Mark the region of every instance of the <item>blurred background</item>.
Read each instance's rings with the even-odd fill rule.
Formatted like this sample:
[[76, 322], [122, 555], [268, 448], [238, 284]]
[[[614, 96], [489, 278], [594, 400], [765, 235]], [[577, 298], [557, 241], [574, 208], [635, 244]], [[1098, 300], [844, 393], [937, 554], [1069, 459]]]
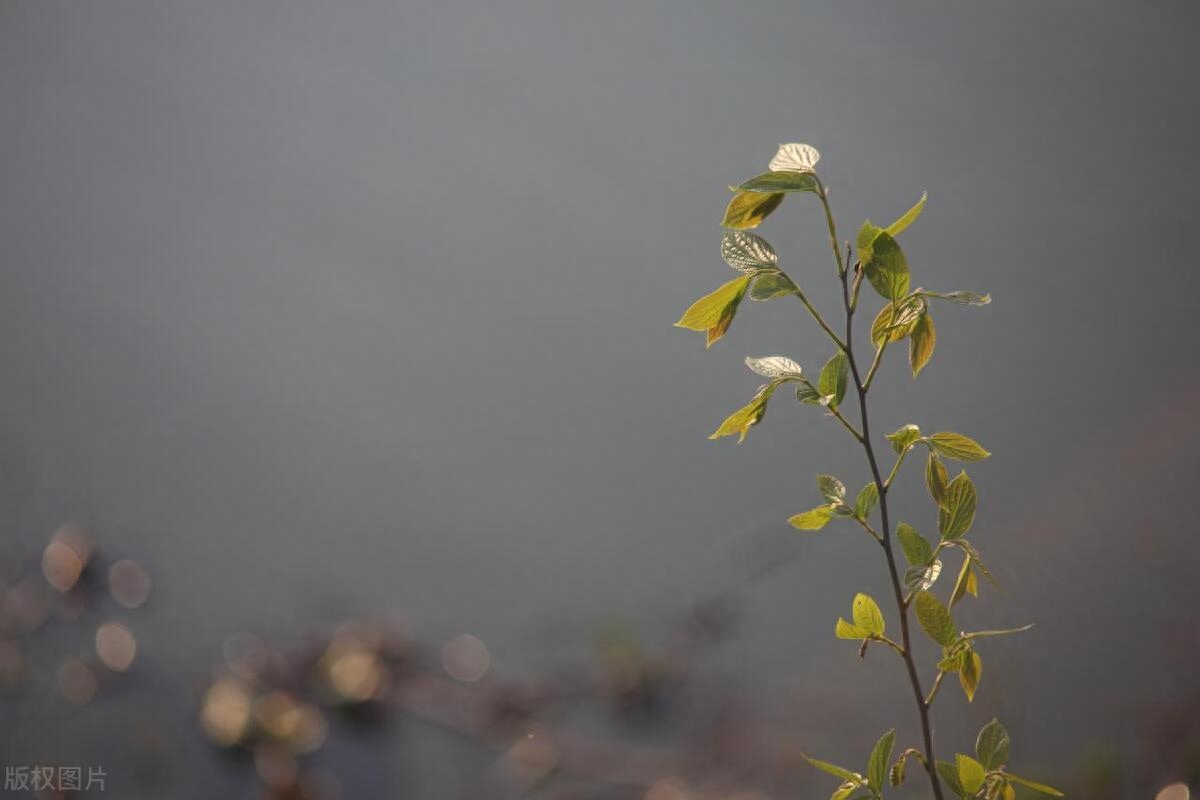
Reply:
[[[758, 386], [741, 357], [782, 351], [815, 370], [829, 350], [796, 303], [754, 304], [707, 353], [701, 336], [671, 327], [684, 307], [731, 276], [718, 255], [727, 187], [764, 170], [779, 141], [813, 143], [845, 236], [867, 218], [886, 224], [928, 190], [930, 204], [904, 240], [917, 285], [991, 292], [988, 308], [938, 308], [938, 353], [916, 383], [899, 355], [880, 370], [873, 423], [879, 433], [910, 423], [971, 434], [996, 454], [972, 470], [981, 498], [973, 538], [1007, 592], [959, 607], [965, 627], [1037, 626], [1021, 637], [987, 642], [983, 682], [973, 705], [948, 691], [937, 709], [939, 753], [969, 752], [979, 726], [998, 715], [1014, 735], [1013, 769], [1091, 798], [1150, 797], [1168, 782], [1200, 780], [1200, 627], [1195, 602], [1200, 381], [1191, 218], [1196, 214], [1199, 13], [1191, 2], [930, 3], [484, 2], [227, 3], [7, 0], [0, 4], [0, 526], [4, 594], [0, 764], [102, 765], [108, 794], [120, 797], [460, 798], [465, 797], [769, 798], [829, 792], [832, 780], [798, 764], [796, 753], [862, 761], [880, 732], [895, 725], [906, 745], [918, 737], [907, 684], [892, 658], [832, 640], [832, 623], [859, 590], [885, 598], [888, 577], [871, 543], [847, 525], [799, 535], [784, 520], [818, 500], [812, 476], [830, 471], [856, 488], [868, 479], [861, 455], [826, 416], [780, 399], [742, 446], [705, 437]], [[838, 300], [818, 203], [794, 196], [760, 230], [820, 307]], [[926, 531], [935, 528], [916, 468], [899, 479], [895, 514]], [[925, 796], [916, 779], [897, 796]]]

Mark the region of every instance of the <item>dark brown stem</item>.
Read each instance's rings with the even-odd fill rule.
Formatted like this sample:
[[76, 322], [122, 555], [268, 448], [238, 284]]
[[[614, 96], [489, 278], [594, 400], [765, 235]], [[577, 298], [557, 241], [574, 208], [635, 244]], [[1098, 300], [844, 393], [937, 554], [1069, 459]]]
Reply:
[[942, 788], [936, 772], [929, 710], [912, 653], [908, 609], [892, 545], [887, 498], [888, 484], [882, 477], [871, 442], [867, 405], [867, 388], [861, 379], [852, 348], [852, 324], [853, 312], [847, 275], [843, 271], [841, 278], [846, 321], [845, 351], [858, 398], [861, 421], [861, 436], [859, 440], [863, 447], [878, 491], [881, 522], [880, 544], [885, 554], [899, 616], [902, 636], [901, 643], [903, 657], [920, 716], [925, 754], [925, 768], [936, 800], [943, 800]]

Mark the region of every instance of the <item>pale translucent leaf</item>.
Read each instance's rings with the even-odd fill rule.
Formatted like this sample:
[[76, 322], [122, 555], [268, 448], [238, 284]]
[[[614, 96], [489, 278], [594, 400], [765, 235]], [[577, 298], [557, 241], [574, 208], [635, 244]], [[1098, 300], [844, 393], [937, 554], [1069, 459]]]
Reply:
[[781, 355], [772, 355], [761, 357], [746, 357], [745, 362], [748, 368], [757, 374], [770, 379], [776, 379], [798, 377], [802, 374], [802, 367], [789, 357]]
[[721, 256], [731, 268], [743, 272], [755, 272], [762, 269], [774, 269], [778, 263], [777, 254], [769, 243], [760, 236], [742, 231], [729, 231], [724, 234], [721, 246]]
[[820, 157], [818, 151], [810, 145], [798, 143], [788, 143], [780, 145], [776, 154], [771, 160], [768, 166], [768, 170], [775, 171], [812, 172]]

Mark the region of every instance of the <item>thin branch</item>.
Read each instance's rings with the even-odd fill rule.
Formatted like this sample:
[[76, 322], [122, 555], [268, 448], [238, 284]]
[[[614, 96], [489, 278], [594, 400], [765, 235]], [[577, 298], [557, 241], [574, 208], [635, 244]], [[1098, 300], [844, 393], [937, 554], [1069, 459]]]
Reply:
[[925, 707], [927, 708], [931, 706], [939, 690], [946, 673], [939, 670], [929, 693], [924, 702]]
[[825, 332], [834, 342], [840, 350], [845, 351], [847, 346], [845, 342], [840, 338], [828, 324], [802, 291], [797, 287], [796, 295], [800, 300], [813, 318]]
[[886, 349], [888, 342], [885, 340], [878, 348], [876, 352], [872, 363], [869, 369], [865, 380], [863, 384], [863, 390], [868, 391], [878, 369], [881, 363], [883, 354]]

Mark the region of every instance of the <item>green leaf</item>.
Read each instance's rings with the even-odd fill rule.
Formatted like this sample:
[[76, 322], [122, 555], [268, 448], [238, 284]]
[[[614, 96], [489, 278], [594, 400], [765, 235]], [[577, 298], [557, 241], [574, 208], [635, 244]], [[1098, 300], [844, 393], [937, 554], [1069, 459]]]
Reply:
[[933, 550], [930, 544], [909, 524], [902, 522], [897, 525], [897, 535], [906, 560], [912, 566], [924, 566], [929, 564], [933, 557]]
[[863, 266], [867, 280], [880, 295], [889, 300], [897, 301], [908, 293], [910, 282], [910, 274], [906, 258], [898, 243], [884, 230], [876, 236], [872, 245], [870, 259], [864, 262]]
[[931, 435], [927, 440], [931, 448], [940, 455], [952, 459], [962, 461], [976, 461], [985, 459], [992, 454], [974, 440], [962, 434], [950, 432], [939, 432]]
[[776, 270], [778, 265], [778, 257], [772, 246], [763, 238], [754, 234], [741, 231], [726, 231], [721, 242], [721, 254], [724, 261], [732, 268], [744, 273], [756, 273], [762, 270]]
[[932, 356], [936, 343], [936, 332], [932, 318], [927, 309], [919, 315], [918, 319], [911, 332], [909, 355], [910, 364], [914, 378], [918, 376], [920, 372], [929, 361]]
[[948, 474], [946, 468], [936, 454], [931, 450], [928, 457], [926, 467], [926, 482], [932, 498], [939, 507], [946, 507], [946, 488], [948, 480]]
[[736, 193], [728, 205], [722, 223], [723, 227], [734, 229], [754, 229], [779, 206], [783, 200], [785, 195], [781, 193], [773, 194], [764, 194], [756, 192], [743, 191]]
[[943, 539], [954, 540], [965, 534], [971, 527], [976, 510], [977, 497], [975, 487], [964, 470], [946, 485], [946, 505], [939, 510], [939, 530]]
[[1049, 786], [1027, 779], [1018, 776], [1011, 773], [1006, 773], [1009, 780], [1033, 790], [1048, 795], [1058, 797], [1064, 796], [1062, 792]]
[[872, 247], [875, 239], [884, 229], [874, 225], [869, 220], [865, 220], [858, 233], [856, 239], [856, 245], [858, 252], [860, 262], [864, 264], [870, 259], [872, 252]]
[[956, 754], [956, 766], [961, 786], [967, 793], [972, 795], [978, 792], [983, 786], [986, 776], [986, 771], [981, 764], [969, 756]]
[[1010, 752], [1011, 741], [1008, 732], [997, 719], [994, 719], [980, 730], [975, 747], [975, 751], [978, 758], [988, 771], [1003, 767], [1007, 762]]
[[829, 506], [822, 506], [791, 516], [788, 521], [793, 527], [803, 530], [821, 530], [835, 515], [834, 510]]
[[731, 414], [725, 419], [714, 433], [710, 435], [708, 439], [718, 439], [725, 436], [738, 435], [738, 443], [744, 441], [749, 429], [761, 421], [765, 414], [770, 397], [781, 381], [773, 381], [772, 383], [761, 386], [751, 401]]
[[960, 305], [973, 306], [981, 306], [990, 304], [991, 300], [990, 295], [964, 291], [954, 291], [946, 293], [928, 292], [922, 291], [921, 296], [926, 297], [940, 299], [950, 301]]
[[675, 325], [683, 328], [707, 332], [707, 345], [710, 346], [722, 337], [729, 327], [744, 296], [750, 280], [750, 275], [743, 275], [728, 282], [691, 305]]
[[877, 484], [870, 482], [861, 489], [856, 498], [855, 505], [855, 512], [857, 516], [863, 519], [867, 519], [871, 514], [878, 503], [879, 497]]
[[835, 626], [835, 636], [840, 639], [853, 640], [862, 640], [870, 637], [870, 632], [846, 621], [845, 618], [839, 618]]
[[799, 379], [803, 371], [800, 365], [789, 357], [781, 355], [772, 355], [761, 357], [745, 357], [745, 363], [748, 368], [760, 376], [775, 380]]
[[892, 444], [893, 449], [897, 454], [901, 454], [911, 448], [915, 442], [921, 438], [921, 433], [919, 427], [913, 424], [906, 424], [892, 433], [885, 436]]
[[874, 599], [864, 593], [860, 593], [855, 596], [852, 606], [852, 616], [856, 627], [876, 636], [882, 636], [885, 630], [885, 621], [880, 608]]
[[1003, 593], [1003, 589], [994, 577], [989, 571], [983, 561], [978, 551], [969, 541], [960, 538], [954, 542], [954, 545], [962, 549], [971, 556], [973, 564], [973, 568], [977, 570], [999, 591]]
[[752, 300], [763, 302], [782, 296], [793, 295], [798, 291], [798, 287], [791, 280], [788, 276], [780, 272], [764, 272], [757, 275], [752, 282], [749, 293]]
[[859, 774], [828, 762], [814, 759], [802, 753], [802, 757], [811, 765], [829, 774], [849, 782], [853, 782], [859, 785], [863, 783], [863, 776]]
[[935, 767], [937, 773], [955, 795], [962, 797], [967, 795], [960, 781], [957, 765], [945, 761], [937, 760]]
[[829, 800], [848, 800], [852, 794], [860, 788], [862, 785], [854, 782], [845, 782], [836, 789], [831, 796]]
[[902, 785], [905, 778], [906, 758], [902, 756], [891, 768], [889, 772], [889, 784], [894, 787], [898, 787]]
[[895, 729], [885, 733], [874, 746], [869, 757], [867, 772], [867, 781], [869, 786], [877, 792], [882, 789], [888, 770], [888, 766], [894, 746], [895, 736]]
[[825, 363], [820, 373], [817, 388], [822, 396], [834, 398], [828, 404], [835, 409], [840, 405], [845, 395], [849, 370], [848, 361], [844, 352], [840, 350]]
[[822, 474], [817, 476], [817, 485], [819, 490], [826, 499], [832, 504], [840, 503], [844, 500], [846, 492], [846, 488], [842, 481], [832, 476]]
[[950, 613], [937, 597], [927, 591], [917, 592], [914, 598], [914, 606], [918, 620], [922, 628], [931, 639], [945, 647], [949, 647], [955, 642], [956, 636], [953, 620]]
[[817, 180], [813, 174], [793, 171], [768, 171], [748, 180], [737, 186], [734, 190], [742, 192], [770, 193], [817, 192]]
[[885, 229], [893, 237], [898, 235], [919, 217], [927, 201], [927, 193], [923, 193], [921, 197], [917, 203], [894, 222]]
[[971, 567], [971, 560], [968, 555], [964, 560], [952, 592], [949, 606], [951, 609], [969, 592], [973, 597], [978, 595], [977, 582], [974, 573]]
[[813, 387], [809, 384], [802, 384], [796, 388], [796, 397], [800, 402], [808, 404], [819, 404], [821, 397], [820, 393]]
[[918, 298], [907, 298], [897, 303], [889, 303], [880, 310], [872, 323], [871, 332], [872, 343], [878, 348], [885, 342], [892, 343], [902, 340], [911, 334], [924, 308], [923, 302]]
[[965, 653], [959, 672], [960, 683], [969, 702], [973, 701], [981, 676], [983, 667], [981, 657], [973, 650]]

